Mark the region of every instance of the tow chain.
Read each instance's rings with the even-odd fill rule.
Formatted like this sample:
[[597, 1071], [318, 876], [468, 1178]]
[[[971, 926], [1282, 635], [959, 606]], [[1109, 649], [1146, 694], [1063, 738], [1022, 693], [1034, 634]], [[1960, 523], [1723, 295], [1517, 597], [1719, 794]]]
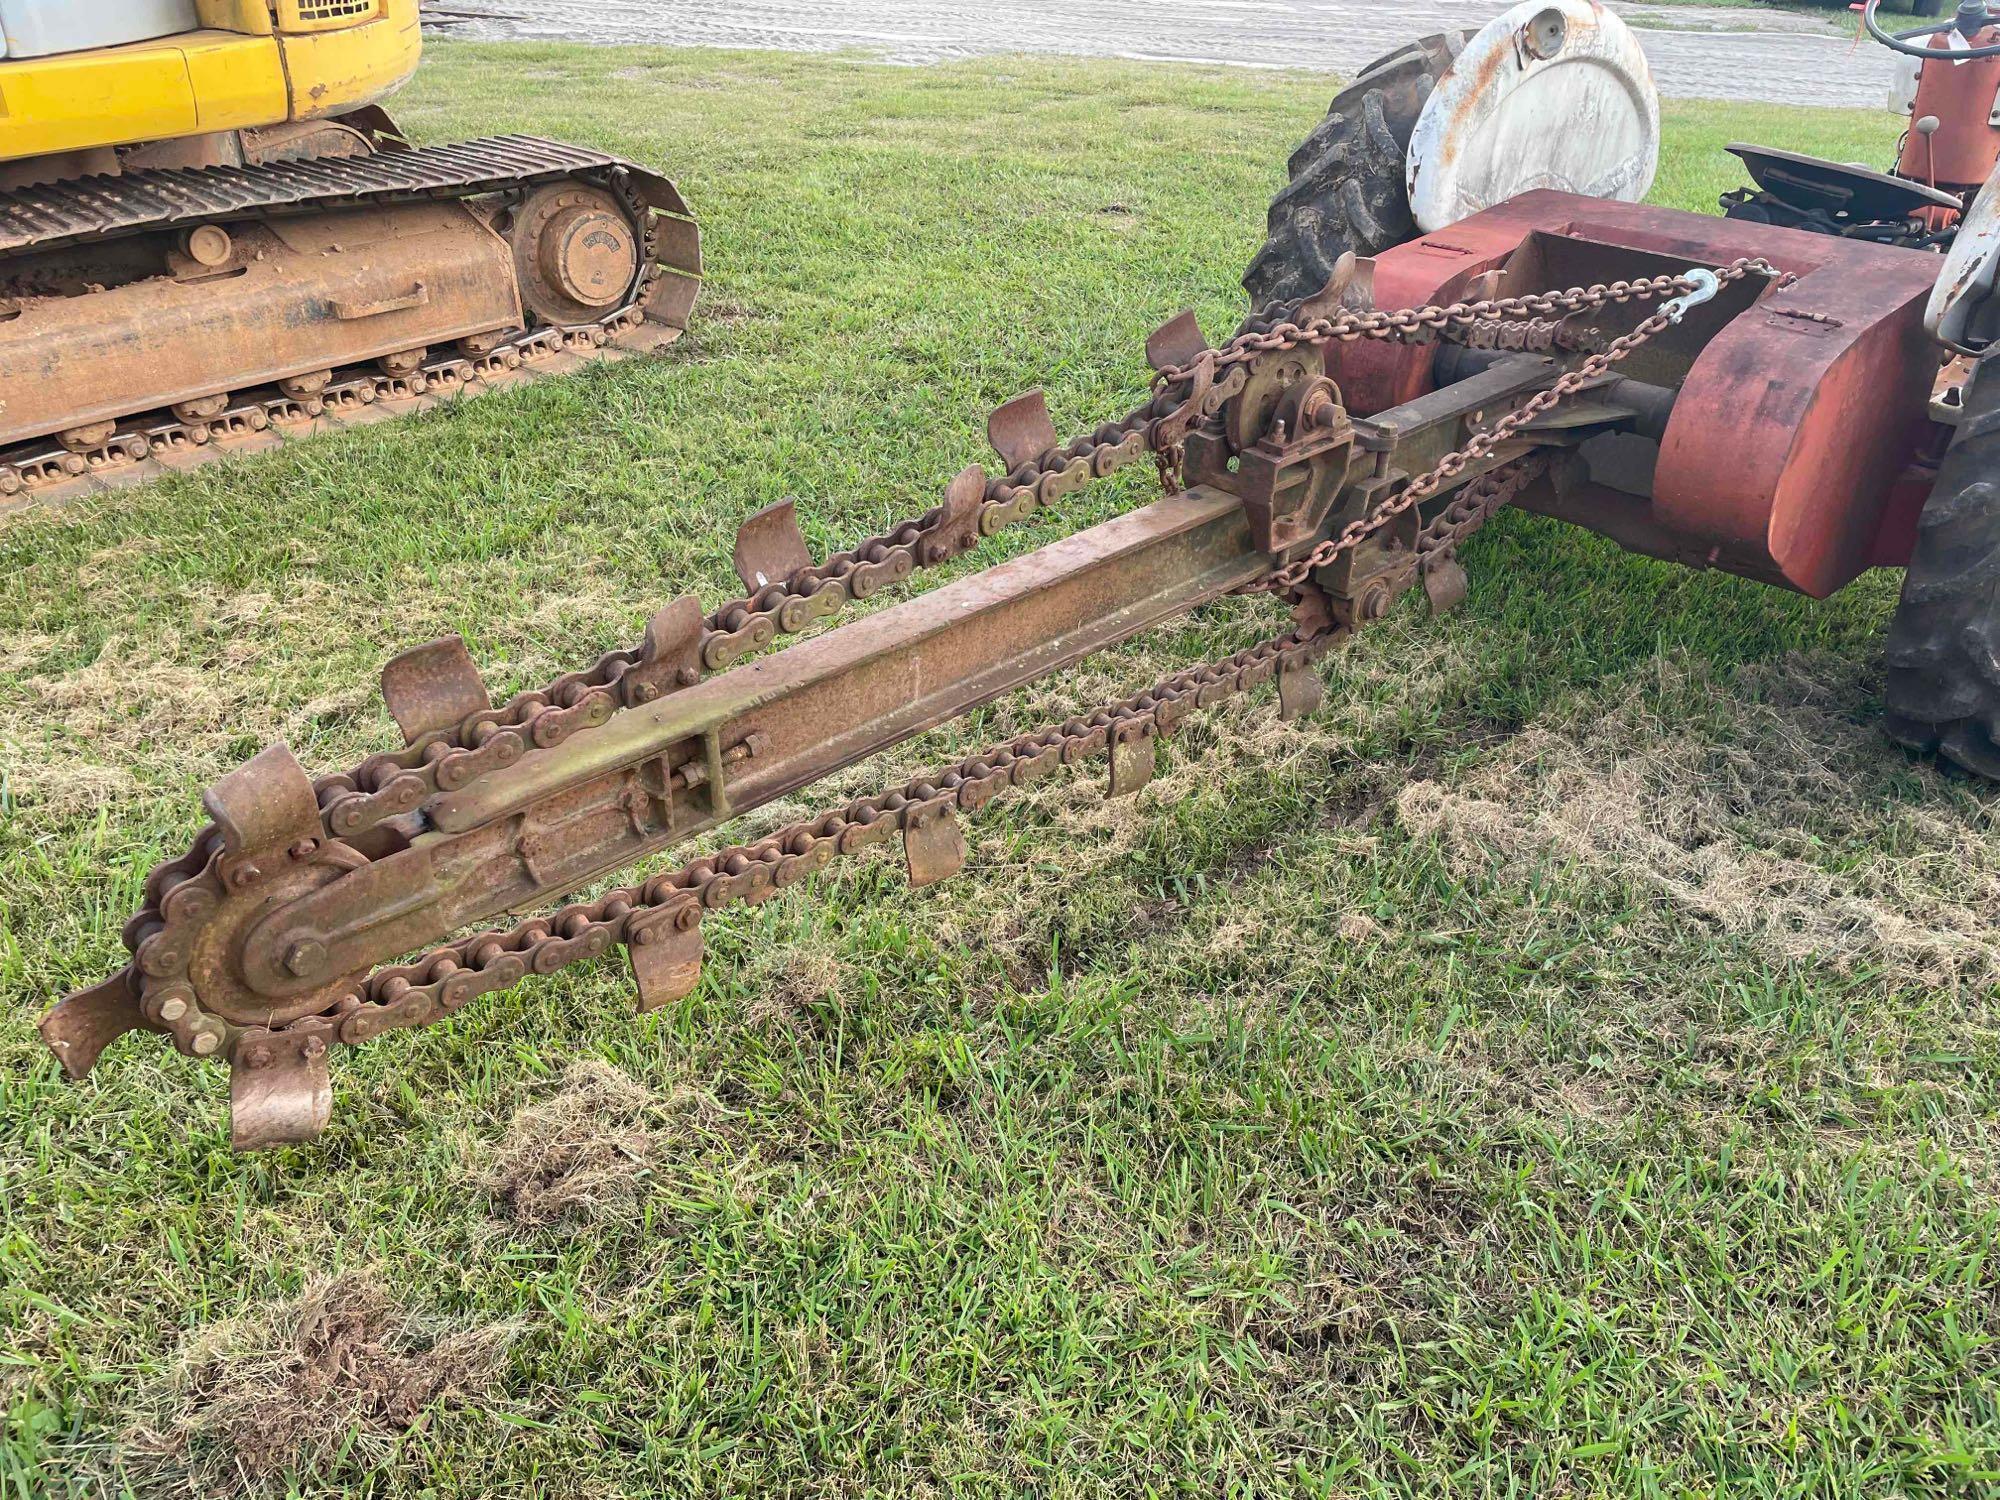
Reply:
[[1754, 273], [1778, 279], [1780, 286], [1790, 279], [1762, 257], [1744, 257], [1712, 272], [1662, 274], [1634, 280], [1623, 279], [1570, 289], [1415, 308], [1340, 312], [1296, 322], [1297, 303], [1279, 308], [1274, 317], [1259, 320], [1220, 348], [1206, 350], [1185, 364], [1155, 373], [1155, 388], [1170, 387], [1192, 380], [1203, 366], [1221, 370], [1270, 352], [1366, 339], [1431, 340], [1493, 321], [1540, 319], [1559, 313], [1561, 320], [1606, 306], [1696, 293], [1711, 276], [1718, 288]]
[[[1677, 324], [1690, 306], [1713, 297], [1721, 286], [1755, 272], [1776, 277], [1776, 269], [1761, 259], [1744, 258], [1719, 271], [1691, 276], [1653, 278], [1646, 286], [1663, 290], [1681, 288], [1680, 295], [1529, 399], [1487, 427], [1411, 481], [1389, 501], [1355, 520], [1305, 555], [1276, 571], [1266, 583], [1274, 592], [1293, 588], [1402, 514], [1436, 495], [1446, 484], [1485, 459], [1521, 429], [1602, 378], [1616, 364], [1664, 330]], [[1609, 287], [1609, 300], [1620, 300]]]
[[[847, 855], [943, 811], [981, 807], [1001, 791], [1102, 753], [1122, 741], [1169, 733], [1187, 712], [1244, 691], [1291, 666], [1315, 660], [1348, 634], [1342, 626], [1292, 632], [1215, 664], [1172, 675], [1140, 695], [961, 761], [945, 771], [586, 903], [436, 948], [415, 962], [374, 970], [331, 1010], [277, 1029], [288, 1033], [332, 1031], [344, 1043], [441, 1018], [480, 994], [596, 956], [633, 937], [634, 922], [670, 905], [683, 928], [721, 905], [756, 901]], [[1222, 346], [1156, 376], [1152, 398], [1126, 415], [985, 483], [975, 517], [976, 535], [989, 537], [1101, 477], [1170, 448], [1242, 388], [1251, 362], [1269, 352], [1359, 340], [1420, 341], [1508, 318], [1567, 317], [1603, 306], [1697, 291], [1694, 276], [1665, 276], [1427, 308], [1345, 313], [1253, 325]], [[597, 662], [438, 733], [315, 782], [328, 835], [343, 839], [416, 806], [435, 789], [453, 789], [610, 717], [626, 700], [619, 684], [643, 657], [637, 647], [605, 653]], [[713, 671], [965, 549], [948, 503], [706, 615], [699, 659]], [[1486, 457], [1519, 428], [1577, 392], [1679, 316], [1666, 306], [1407, 486], [1391, 501], [1269, 577], [1266, 587], [1288, 590]], [[1485, 474], [1422, 532], [1411, 565], [1454, 546], [1547, 466], [1533, 455]], [[156, 868], [146, 882], [146, 905], [126, 926], [128, 947], [161, 930], [165, 900], [220, 849], [220, 833], [210, 824], [183, 855]], [[1713, 274], [1708, 290], [1753, 273], [1778, 275], [1767, 262], [1747, 258]]]
[[1455, 549], [1551, 467], [1550, 455], [1537, 451], [1491, 470], [1463, 488], [1444, 509], [1423, 527], [1412, 550], [1412, 565], [1420, 569], [1454, 554]]

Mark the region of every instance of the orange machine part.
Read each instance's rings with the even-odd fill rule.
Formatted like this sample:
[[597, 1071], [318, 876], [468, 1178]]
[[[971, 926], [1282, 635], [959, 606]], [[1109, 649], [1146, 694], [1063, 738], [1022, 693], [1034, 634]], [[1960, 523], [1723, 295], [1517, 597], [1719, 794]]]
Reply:
[[[1824, 597], [1882, 558], [1875, 549], [1886, 516], [1915, 459], [1934, 449], [1942, 432], [1928, 416], [1928, 400], [1941, 355], [1922, 329], [1921, 315], [1940, 263], [1932, 254], [1689, 213], [1537, 190], [1386, 253], [1374, 262], [1373, 295], [1379, 308], [1411, 307], [1458, 299], [1474, 276], [1499, 269], [1504, 293], [1546, 289], [1506, 279], [1511, 264], [1518, 279], [1559, 252], [1567, 264], [1589, 266], [1585, 281], [1649, 274], [1666, 266], [1718, 266], [1760, 255], [1797, 279], [1770, 289], [1687, 349], [1677, 367], [1632, 374], [1679, 388], [1646, 496], [1582, 485], [1551, 511], [1621, 538], [1648, 536], [1648, 548]], [[1424, 345], [1329, 344], [1326, 365], [1358, 416], [1405, 402], [1431, 388], [1435, 350]]]
[[0, 421], [0, 442], [19, 442], [73, 427], [429, 346], [522, 323], [508, 243], [464, 204], [442, 203], [355, 210], [237, 226], [227, 262], [213, 269], [189, 262], [180, 274], [149, 277], [79, 295], [20, 299], [13, 317], [0, 322], [0, 367], [12, 372]]
[[[1913, 128], [1906, 135], [1896, 169], [1899, 175], [1951, 191], [1963, 191], [1980, 187], [2000, 163], [2000, 127], [1991, 122], [2000, 95], [2000, 55], [1957, 62], [1927, 61], [1923, 64], [1911, 117], [1912, 122], [1934, 115], [1940, 128], [1928, 138]], [[1974, 40], [1979, 46], [2000, 42], [2000, 27], [1987, 27]]]

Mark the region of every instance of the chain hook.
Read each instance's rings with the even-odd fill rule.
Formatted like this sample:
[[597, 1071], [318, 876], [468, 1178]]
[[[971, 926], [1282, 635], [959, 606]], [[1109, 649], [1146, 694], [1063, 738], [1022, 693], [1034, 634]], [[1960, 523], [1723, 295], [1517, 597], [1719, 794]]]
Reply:
[[1689, 291], [1662, 304], [1657, 313], [1671, 324], [1679, 324], [1688, 311], [1713, 299], [1720, 291], [1721, 281], [1715, 270], [1697, 267], [1689, 270], [1683, 278], [1692, 285]]

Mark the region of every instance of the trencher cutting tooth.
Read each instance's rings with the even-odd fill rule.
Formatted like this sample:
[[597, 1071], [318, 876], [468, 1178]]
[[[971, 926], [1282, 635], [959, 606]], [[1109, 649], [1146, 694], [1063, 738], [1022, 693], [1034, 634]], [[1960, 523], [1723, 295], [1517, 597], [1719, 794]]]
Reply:
[[905, 862], [910, 884], [915, 887], [924, 887], [949, 879], [963, 867], [968, 853], [964, 835], [950, 803], [942, 800], [913, 806], [904, 817], [902, 828]]
[[1010, 472], [1032, 465], [1058, 447], [1059, 440], [1042, 389], [1036, 388], [1014, 398], [998, 407], [989, 415], [987, 429], [989, 443]]
[[734, 567], [746, 591], [754, 595], [774, 583], [784, 583], [811, 565], [812, 559], [797, 520], [794, 501], [786, 498], [765, 507], [746, 519], [738, 529], [733, 550]]
[[474, 714], [491, 709], [491, 698], [461, 636], [449, 635], [401, 653], [384, 665], [380, 678], [384, 700], [407, 745], [413, 745], [427, 735], [452, 729]]
[[1192, 310], [1183, 310], [1153, 331], [1146, 341], [1145, 352], [1148, 363], [1158, 374], [1166, 374], [1185, 368], [1210, 347]]

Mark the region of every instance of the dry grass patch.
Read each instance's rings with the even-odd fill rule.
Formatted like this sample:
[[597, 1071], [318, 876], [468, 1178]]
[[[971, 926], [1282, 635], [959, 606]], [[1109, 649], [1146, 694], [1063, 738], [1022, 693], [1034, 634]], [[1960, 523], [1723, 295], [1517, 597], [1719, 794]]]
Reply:
[[281, 710], [274, 707], [273, 664], [286, 659], [279, 642], [293, 611], [325, 592], [307, 583], [296, 600], [254, 591], [225, 595], [199, 604], [181, 627], [110, 634], [81, 664], [62, 669], [49, 664], [86, 655], [77, 635], [23, 634], [0, 648], [0, 738], [16, 797], [44, 814], [59, 818], [97, 809], [152, 778], [151, 771], [222, 759], [244, 733], [269, 741], [300, 736], [336, 700], [325, 697]]
[[660, 1102], [653, 1092], [613, 1066], [593, 1059], [572, 1064], [554, 1094], [517, 1112], [481, 1181], [508, 1218], [524, 1228], [628, 1216], [645, 1192], [660, 1145], [654, 1123]]
[[[1706, 682], [1685, 667], [1663, 662], [1657, 681], [1633, 685], [1606, 710], [1581, 723], [1551, 717], [1530, 726], [1455, 786], [1423, 780], [1404, 788], [1394, 804], [1403, 827], [1438, 841], [1455, 870], [1522, 869], [1551, 859], [1635, 884], [1671, 910], [1749, 937], [1779, 960], [1828, 963], [1843, 971], [1874, 964], [1895, 982], [1926, 985], [1989, 984], [2000, 979], [2000, 847], [1991, 792], [1904, 802], [1886, 784], [1904, 765], [1863, 718], [1865, 667], [1842, 660], [1797, 657], [1775, 666], [1740, 670], [1731, 685]], [[1703, 694], [1726, 722], [1719, 736], [1663, 720], [1654, 703], [1685, 703]]]
[[732, 1115], [711, 1093], [687, 1087], [664, 1096], [606, 1062], [590, 1058], [571, 1065], [554, 1093], [519, 1110], [478, 1178], [506, 1219], [521, 1229], [629, 1225], [641, 1221], [647, 1200], [658, 1191], [660, 1172], [677, 1158], [720, 1132]]
[[28, 696], [23, 713], [45, 723], [52, 715], [71, 735], [111, 755], [133, 756], [166, 740], [219, 739], [231, 705], [221, 685], [256, 659], [257, 646], [246, 638], [225, 643], [217, 660], [206, 663], [175, 638], [144, 644], [125, 636], [108, 640], [90, 663], [61, 674], [25, 678]]
[[510, 1323], [451, 1327], [408, 1311], [368, 1274], [352, 1274], [315, 1282], [297, 1297], [257, 1309], [195, 1334], [178, 1355], [156, 1408], [126, 1435], [127, 1467], [183, 1489], [191, 1486], [220, 1493], [263, 1484], [281, 1474], [308, 1475], [322, 1471], [344, 1450], [357, 1467], [382, 1463], [398, 1440], [439, 1404], [474, 1402], [498, 1387], [516, 1330]]
[[825, 932], [815, 929], [781, 943], [753, 948], [741, 968], [742, 982], [748, 993], [742, 1012], [745, 1021], [752, 1026], [796, 1026], [817, 1006], [843, 1012], [852, 1002], [848, 971], [840, 960], [835, 943]]

